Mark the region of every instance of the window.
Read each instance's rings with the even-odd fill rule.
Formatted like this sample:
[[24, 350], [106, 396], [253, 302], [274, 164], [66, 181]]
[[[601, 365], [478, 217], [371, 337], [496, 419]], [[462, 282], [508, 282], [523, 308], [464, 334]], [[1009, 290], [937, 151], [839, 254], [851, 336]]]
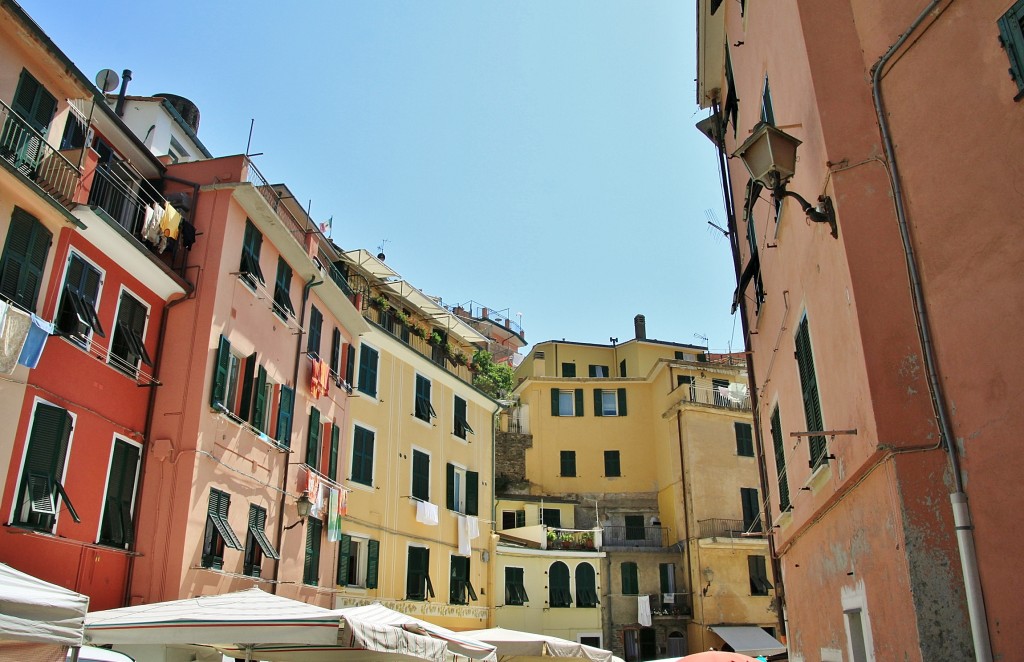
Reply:
[[689, 401], [696, 401], [696, 384], [693, 376], [687, 375], [679, 375], [677, 378], [677, 387], [688, 386], [688, 393]]
[[712, 383], [713, 401], [715, 405], [722, 407], [729, 407], [729, 381], [726, 379], [712, 379]]
[[620, 564], [621, 578], [621, 593], [624, 595], [639, 595], [638, 572], [638, 568], [636, 562], [623, 562]]
[[625, 662], [637, 662], [641, 660], [639, 642], [639, 631], [635, 628], [629, 628], [622, 631], [624, 647]]
[[378, 352], [365, 344], [361, 346], [360, 352], [358, 382], [357, 386], [358, 390], [372, 397], [376, 397], [377, 393], [377, 382]]
[[307, 354], [314, 358], [320, 358], [321, 338], [323, 318], [322, 314], [315, 305], [311, 305], [308, 334]]
[[560, 528], [561, 524], [560, 519], [561, 513], [560, 509], [554, 508], [543, 508], [541, 511], [541, 523], [546, 526], [553, 528]]
[[332, 331], [330, 363], [329, 367], [336, 380], [342, 379], [341, 371], [341, 356], [342, 344], [340, 331], [336, 326]]
[[304, 584], [316, 586], [319, 582], [320, 551], [321, 547], [323, 523], [320, 519], [313, 517], [308, 517], [306, 524], [307, 532], [306, 541], [303, 580]]
[[412, 476], [412, 488], [411, 493], [413, 498], [425, 501], [430, 501], [430, 473], [429, 469], [430, 461], [430, 457], [428, 453], [413, 449]]
[[469, 471], [449, 463], [446, 468], [447, 480], [446, 505], [449, 510], [468, 515], [478, 515], [478, 472]]
[[292, 270], [284, 259], [279, 256], [275, 282], [274, 301], [274, 312], [282, 319], [286, 320], [289, 315], [295, 317], [295, 311], [292, 305], [290, 297], [290, 291], [292, 276]]
[[773, 588], [767, 577], [765, 556], [752, 555], [748, 557], [748, 566], [751, 595], [756, 596], [767, 596], [769, 589]]
[[353, 346], [349, 344], [344, 344], [342, 351], [345, 367], [344, 380], [350, 385], [354, 384], [355, 366], [355, 352]]
[[752, 429], [751, 425], [747, 423], [735, 422], [734, 425], [737, 450], [737, 455], [747, 457], [754, 457], [754, 453], [752, 435]]
[[13, 519], [13, 524], [48, 532], [54, 528], [61, 499], [76, 523], [80, 520], [64, 489], [65, 467], [74, 420], [67, 410], [42, 402], [37, 402], [33, 416]]
[[462, 439], [466, 439], [467, 432], [475, 434], [467, 419], [467, 401], [458, 396], [454, 396], [454, 432], [456, 436]]
[[576, 597], [576, 604], [578, 608], [595, 608], [599, 602], [596, 590], [596, 574], [592, 564], [585, 562], [581, 562], [575, 569]]
[[410, 545], [408, 554], [406, 599], [422, 601], [435, 596], [429, 573], [429, 548]]
[[264, 284], [265, 280], [259, 264], [262, 241], [262, 235], [248, 218], [246, 221], [239, 272], [244, 282], [254, 288], [257, 283]]
[[307, 435], [307, 450], [305, 463], [312, 468], [319, 470], [320, 466], [320, 455], [322, 444], [322, 429], [320, 421], [320, 411], [314, 407], [311, 407]]
[[97, 316], [96, 310], [102, 276], [100, 272], [76, 253], [72, 252], [70, 255], [60, 302], [56, 319], [56, 328], [61, 333], [86, 343], [94, 332], [101, 336], [106, 337]]
[[374, 441], [375, 435], [372, 431], [356, 425], [354, 429], [353, 439], [352, 462], [351, 480], [372, 487], [373, 479]]
[[626, 361], [624, 358], [620, 363], [619, 366], [620, 377], [627, 377]]
[[286, 448], [290, 448], [290, 439], [292, 423], [292, 412], [294, 404], [294, 389], [286, 386], [282, 385], [280, 389], [276, 430], [276, 438], [279, 443]]
[[524, 569], [516, 567], [505, 567], [505, 605], [523, 605], [529, 602], [529, 598], [526, 592], [524, 584]]
[[761, 106], [760, 121], [774, 126], [775, 122], [768, 75], [766, 73], [764, 80], [762, 95]]
[[562, 377], [576, 377], [576, 366], [574, 363], [564, 362], [562, 365]]
[[618, 450], [606, 450], [604, 453], [605, 477], [621, 477], [620, 458], [620, 454]]
[[775, 405], [771, 415], [770, 422], [779, 491], [779, 506], [781, 511], [789, 510], [791, 506], [786, 468], [784, 447], [780, 419], [779, 406]]
[[470, 579], [470, 558], [465, 556], [460, 556], [452, 555], [450, 565], [450, 603], [464, 605], [469, 603], [469, 600], [477, 601], [478, 598]]
[[57, 104], [56, 100], [27, 70], [23, 68], [11, 107], [23, 121], [42, 135], [43, 140], [33, 132], [25, 129], [16, 117], [8, 117], [3, 129], [0, 147], [12, 156], [16, 167], [25, 175], [33, 175], [43, 156], [42, 145], [48, 132], [48, 128], [56, 110]]
[[673, 594], [673, 600], [676, 592], [675, 571], [675, 563], [659, 563], [660, 587], [661, 594]]
[[576, 477], [576, 455], [575, 451], [568, 451], [564, 450], [560, 452], [560, 475], [563, 477]]
[[241, 551], [244, 548], [228, 522], [228, 515], [230, 503], [230, 495], [217, 489], [211, 488], [209, 497], [207, 518], [202, 555], [202, 566], [219, 570], [223, 568], [223, 559], [225, 546]]
[[271, 410], [275, 385], [268, 377], [266, 368], [261, 365], [258, 369], [258, 374], [256, 382], [252, 420], [252, 425], [261, 432], [266, 433], [270, 430], [270, 424]]
[[522, 527], [526, 525], [526, 515], [525, 510], [521, 510], [509, 511], [502, 511], [502, 529], [510, 529]]
[[280, 559], [279, 554], [273, 546], [266, 534], [266, 509], [250, 503], [247, 537], [244, 554], [243, 574], [259, 578], [261, 571], [261, 563], [264, 556], [273, 559]]
[[559, 561], [552, 564], [549, 570], [549, 607], [554, 608], [566, 608], [571, 607], [573, 601], [570, 589], [570, 575], [568, 567], [565, 563]]
[[337, 584], [343, 586], [354, 586], [372, 589], [377, 588], [378, 582], [379, 556], [379, 541], [370, 539], [360, 538], [342, 534], [340, 544], [336, 580]]
[[1018, 93], [1014, 99], [1020, 99], [1024, 94], [1024, 0], [1018, 0], [1005, 14], [998, 19], [1001, 46], [1006, 50], [1010, 65], [1009, 72], [1011, 77], [1017, 85]]
[[428, 378], [416, 374], [414, 414], [418, 419], [429, 422], [431, 418], [436, 417], [436, 413], [431, 403], [431, 382]]
[[551, 400], [552, 416], [562, 416], [566, 417], [577, 416], [583, 416], [583, 389], [567, 390], [561, 390], [554, 387], [551, 391]]
[[645, 540], [645, 519], [643, 515], [624, 515], [625, 525], [625, 540]]
[[136, 377], [141, 362], [152, 367], [153, 363], [145, 347], [145, 336], [148, 308], [127, 291], [122, 290], [119, 301], [117, 314], [112, 336], [108, 362], [117, 369], [132, 377]]
[[610, 390], [594, 389], [594, 412], [595, 416], [625, 416], [627, 412], [626, 401], [626, 388], [620, 388], [616, 390]]
[[327, 471], [328, 476], [331, 480], [338, 481], [338, 468], [340, 448], [340, 428], [335, 421], [331, 426], [331, 435], [329, 455]]
[[578, 643], [589, 646], [598, 648], [602, 648], [602, 638], [599, 634], [589, 635], [584, 635], [580, 634], [577, 638]]
[[743, 217], [747, 225], [747, 239], [749, 250], [749, 259], [741, 275], [734, 297], [733, 311], [745, 295], [748, 284], [753, 280], [755, 289], [754, 293], [755, 313], [757, 315], [765, 297], [762, 278], [760, 272], [759, 255], [756, 228], [754, 221], [753, 210], [763, 188], [761, 184], [753, 179], [749, 179], [746, 186], [746, 198], [744, 206]]
[[867, 654], [868, 648], [865, 633], [863, 613], [861, 609], [852, 609], [843, 611], [847, 627], [849, 641], [850, 659], [854, 662], [866, 662], [870, 659]]
[[610, 376], [609, 367], [605, 365], [596, 365], [592, 364], [588, 366], [588, 371], [589, 377], [596, 378], [606, 378]]
[[651, 660], [658, 658], [657, 634], [655, 629], [650, 627], [644, 627], [639, 629], [639, 647], [641, 660]]
[[141, 450], [140, 445], [115, 438], [113, 446], [101, 520], [99, 543], [125, 549], [132, 543], [134, 532], [132, 520]]
[[727, 91], [724, 104], [722, 108], [723, 118], [722, 135], [731, 122], [735, 139], [737, 133], [738, 111], [738, 99], [729, 49], [726, 46], [725, 63], [725, 70]]
[[52, 234], [34, 217], [16, 206], [11, 217], [11, 221], [0, 262], [0, 293], [21, 307], [31, 312], [35, 312]]
[[[256, 353], [244, 358], [234, 353], [228, 340], [222, 335], [220, 339], [213, 372], [213, 381], [211, 391], [211, 408], [228, 412], [244, 420], [248, 420], [253, 394], [254, 381], [256, 377]], [[263, 377], [265, 383], [266, 378], [264, 370]]]
[[[800, 323], [795, 339], [797, 364], [802, 390], [806, 425], [808, 431], [823, 431], [823, 420], [820, 403], [820, 398], [816, 382], [816, 375], [809, 333], [808, 319], [805, 315]], [[811, 436], [809, 445], [810, 453], [809, 464], [812, 470], [827, 463], [827, 444], [824, 436]]]
[[758, 533], [762, 532], [760, 504], [758, 498], [758, 491], [754, 488], [741, 488], [741, 497], [743, 517], [743, 526], [744, 532], [751, 533]]

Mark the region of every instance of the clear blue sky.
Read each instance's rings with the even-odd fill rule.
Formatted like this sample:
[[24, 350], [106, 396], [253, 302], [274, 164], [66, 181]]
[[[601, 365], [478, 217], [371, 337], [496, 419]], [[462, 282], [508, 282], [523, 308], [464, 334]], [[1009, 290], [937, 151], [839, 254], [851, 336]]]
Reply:
[[706, 209], [724, 223], [712, 144], [693, 127], [702, 116], [695, 104], [695, 11], [692, 1], [664, 1], [300, 0], [295, 2], [180, 0], [175, 2], [24, 0], [20, 3], [89, 78], [102, 68], [133, 70], [129, 94], [175, 93], [195, 101], [201, 112], [200, 138], [215, 156], [245, 152], [251, 119], [255, 119], [251, 150], [268, 180], [286, 183], [319, 221], [334, 216], [333, 237], [344, 249], [385, 247], [389, 265], [423, 290], [451, 304], [472, 300], [521, 318], [528, 342], [561, 339], [604, 343], [632, 338], [634, 314], [646, 314], [648, 337], [701, 345], [705, 335], [712, 350], [741, 349], [740, 323], [728, 314], [734, 285], [727, 239], [707, 226]]

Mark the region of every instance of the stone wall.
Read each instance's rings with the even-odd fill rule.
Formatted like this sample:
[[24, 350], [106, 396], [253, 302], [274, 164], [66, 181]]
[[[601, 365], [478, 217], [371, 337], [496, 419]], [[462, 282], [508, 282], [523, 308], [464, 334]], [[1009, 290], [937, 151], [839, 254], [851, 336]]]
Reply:
[[532, 446], [532, 435], [526, 434], [503, 432], [497, 432], [495, 439], [495, 465], [494, 470], [496, 491], [500, 494], [526, 494], [529, 490], [529, 482], [526, 476], [525, 451]]

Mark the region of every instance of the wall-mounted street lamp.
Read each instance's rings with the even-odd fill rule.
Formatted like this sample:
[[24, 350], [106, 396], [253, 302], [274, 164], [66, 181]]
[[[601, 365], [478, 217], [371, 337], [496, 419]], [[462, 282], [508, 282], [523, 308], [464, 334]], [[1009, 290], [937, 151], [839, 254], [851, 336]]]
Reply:
[[294, 523], [285, 527], [284, 530], [289, 530], [299, 525], [303, 525], [310, 513], [313, 504], [309, 497], [308, 492], [304, 491], [298, 498], [296, 501], [296, 509], [299, 519]]
[[814, 207], [797, 193], [786, 190], [786, 185], [794, 174], [796, 162], [796, 150], [801, 141], [770, 124], [761, 123], [733, 155], [740, 158], [752, 178], [771, 190], [776, 198], [791, 197], [796, 200], [811, 221], [830, 224], [832, 236], [838, 238], [838, 233], [834, 210], [830, 197], [822, 195], [818, 197], [818, 206]]

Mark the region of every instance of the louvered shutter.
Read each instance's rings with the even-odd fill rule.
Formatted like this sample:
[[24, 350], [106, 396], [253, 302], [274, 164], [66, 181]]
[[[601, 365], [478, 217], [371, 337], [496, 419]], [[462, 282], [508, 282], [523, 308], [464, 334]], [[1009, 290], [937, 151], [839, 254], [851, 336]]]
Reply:
[[787, 511], [790, 507], [790, 499], [788, 481], [786, 471], [785, 454], [781, 428], [779, 407], [777, 405], [772, 412], [770, 421], [772, 438], [779, 492], [779, 503], [780, 511]]
[[253, 412], [251, 423], [261, 432], [266, 432], [265, 428], [265, 412], [268, 405], [266, 395], [266, 387], [268, 375], [266, 368], [260, 364], [257, 370], [257, 376], [255, 390]]
[[243, 369], [243, 380], [241, 398], [238, 415], [241, 419], [247, 421], [252, 407], [253, 390], [257, 361], [257, 353], [254, 352], [246, 358]]
[[336, 584], [343, 586], [348, 585], [350, 556], [351, 552], [351, 537], [342, 533], [340, 541], [337, 567]]
[[466, 471], [466, 515], [474, 516], [478, 515], [478, 503], [479, 481], [478, 472], [470, 471]]
[[414, 449], [413, 454], [413, 472], [412, 497], [426, 501], [429, 500], [429, 462], [430, 458], [428, 454]]
[[[822, 430], [823, 424], [812, 349], [810, 341], [808, 320], [805, 316], [800, 323], [795, 340], [796, 348], [796, 354], [803, 395], [805, 418], [808, 431], [817, 431]], [[809, 443], [810, 456], [809, 464], [812, 469], [828, 461], [824, 459], [826, 443], [824, 436], [811, 436]]]
[[560, 391], [556, 388], [551, 388], [551, 416], [559, 416], [560, 414], [559, 399], [560, 401]]
[[218, 409], [227, 409], [228, 407], [224, 401], [226, 396], [228, 373], [230, 361], [230, 342], [221, 334], [214, 370], [213, 382], [211, 392], [211, 407]]
[[0, 264], [0, 293], [6, 296], [20, 306], [34, 313], [47, 257], [52, 235], [38, 220], [20, 208], [15, 207], [11, 217], [11, 221]]
[[446, 507], [450, 510], [456, 510], [455, 477], [455, 466], [450, 463], [446, 463]]
[[619, 388], [617, 391], [618, 407], [618, 411], [617, 415], [621, 417], [627, 415], [627, 392], [625, 388]]
[[332, 332], [332, 336], [330, 362], [330, 369], [338, 379], [341, 377], [341, 334], [339, 329], [335, 327]]
[[379, 554], [379, 541], [375, 540], [369, 540], [367, 544], [367, 559], [366, 582], [366, 588], [371, 589], [377, 588], [378, 578]]
[[294, 397], [294, 389], [283, 385], [280, 390], [278, 414], [277, 427], [277, 439], [279, 443], [289, 449], [292, 424]]
[[328, 470], [328, 476], [331, 480], [338, 481], [338, 465], [340, 449], [340, 428], [336, 423], [331, 426], [331, 435], [330, 452]]
[[304, 565], [304, 583], [308, 585], [318, 585], [319, 577], [319, 567], [320, 547], [322, 526], [319, 520], [313, 517], [309, 517], [306, 524], [307, 530]]
[[[40, 402], [36, 406], [24, 471], [28, 480], [33, 512], [52, 515], [56, 515], [58, 486], [63, 477], [68, 445], [72, 428], [72, 419], [67, 410]], [[44, 528], [50, 527], [44, 523]]]
[[314, 407], [310, 407], [309, 425], [307, 439], [307, 445], [306, 464], [315, 469], [319, 469], [319, 457], [321, 442], [320, 412]]
[[602, 389], [595, 388], [593, 391], [594, 409], [594, 415], [598, 417], [603, 417], [603, 393]]
[[584, 416], [584, 397], [583, 390], [584, 389], [580, 388], [575, 390], [575, 416], [580, 417]]

